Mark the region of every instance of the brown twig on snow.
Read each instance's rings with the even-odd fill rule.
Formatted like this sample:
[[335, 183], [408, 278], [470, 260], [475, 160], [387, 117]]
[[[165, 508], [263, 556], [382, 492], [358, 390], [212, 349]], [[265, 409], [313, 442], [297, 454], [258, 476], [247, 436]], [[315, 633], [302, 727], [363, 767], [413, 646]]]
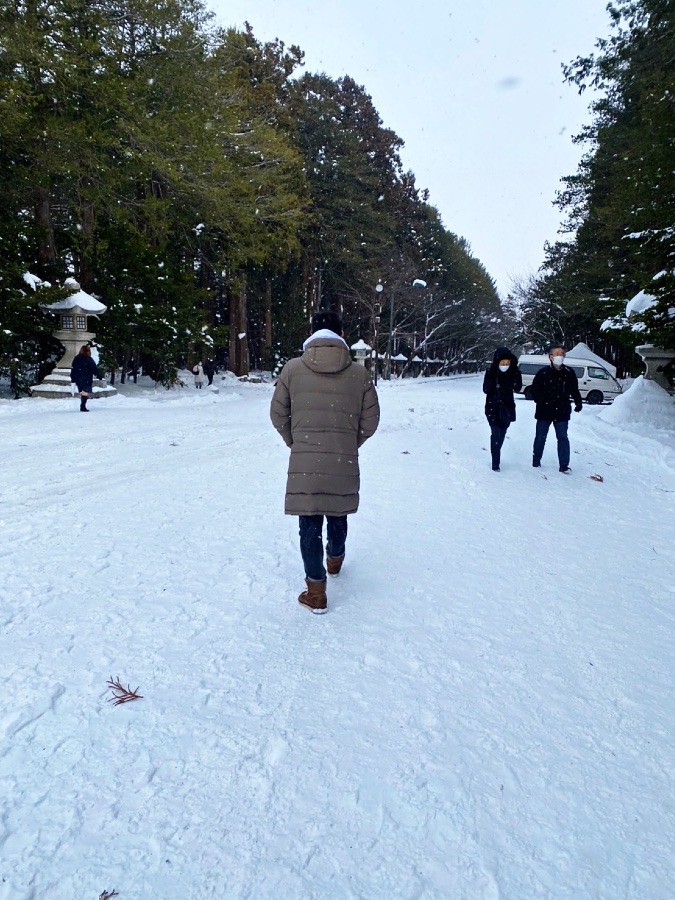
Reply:
[[99, 900], [110, 900], [110, 898], [119, 896], [118, 892], [113, 889], [113, 891], [109, 892], [105, 889], [99, 896]]
[[604, 479], [602, 475], [597, 474], [593, 474], [589, 476], [590, 479], [599, 482], [604, 482]]
[[138, 699], [143, 699], [142, 695], [138, 694], [138, 686], [133, 692], [128, 685], [126, 688], [120, 683], [119, 676], [115, 681], [112, 677], [108, 680], [107, 685], [114, 695], [106, 702], [113, 702], [113, 705], [118, 705]]

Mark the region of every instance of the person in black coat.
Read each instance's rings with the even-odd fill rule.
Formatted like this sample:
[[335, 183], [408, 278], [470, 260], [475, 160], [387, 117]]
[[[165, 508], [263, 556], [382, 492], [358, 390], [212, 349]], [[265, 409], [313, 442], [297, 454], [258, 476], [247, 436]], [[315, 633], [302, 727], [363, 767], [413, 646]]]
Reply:
[[550, 366], [537, 371], [530, 389], [536, 405], [535, 413], [536, 425], [532, 465], [539, 467], [550, 425], [553, 424], [556, 431], [559, 472], [570, 473], [570, 448], [568, 436], [568, 425], [571, 415], [571, 407], [570, 398], [574, 400], [576, 413], [582, 411], [582, 400], [579, 390], [577, 376], [573, 370], [564, 365], [565, 352], [562, 347], [556, 346], [550, 349], [549, 354]]
[[500, 471], [500, 459], [501, 449], [509, 426], [516, 418], [514, 391], [522, 390], [522, 376], [518, 367], [518, 360], [507, 347], [500, 347], [495, 350], [492, 363], [485, 373], [482, 392], [486, 393], [485, 414], [491, 429], [490, 450], [491, 448], [492, 471]]
[[94, 377], [101, 378], [100, 373], [91, 355], [91, 351], [89, 345], [83, 345], [73, 361], [71, 369], [71, 382], [75, 383], [80, 393], [80, 411], [84, 412], [88, 411], [86, 404], [89, 394], [93, 393], [93, 381]]

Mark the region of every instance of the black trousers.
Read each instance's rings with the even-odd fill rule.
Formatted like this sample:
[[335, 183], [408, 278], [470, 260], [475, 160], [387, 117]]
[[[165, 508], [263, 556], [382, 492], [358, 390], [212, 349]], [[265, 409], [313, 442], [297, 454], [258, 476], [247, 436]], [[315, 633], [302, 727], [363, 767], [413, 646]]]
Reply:
[[490, 447], [493, 467], [500, 467], [500, 456], [501, 448], [504, 442], [508, 428], [508, 425], [504, 427], [497, 425], [491, 425], [491, 432]]

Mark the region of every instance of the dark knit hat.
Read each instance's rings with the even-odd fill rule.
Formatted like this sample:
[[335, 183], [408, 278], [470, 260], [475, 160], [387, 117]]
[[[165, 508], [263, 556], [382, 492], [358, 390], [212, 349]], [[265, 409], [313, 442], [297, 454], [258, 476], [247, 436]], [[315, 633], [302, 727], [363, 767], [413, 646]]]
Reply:
[[322, 310], [313, 315], [311, 321], [311, 332], [314, 333], [322, 329], [327, 329], [339, 335], [342, 335], [343, 325], [342, 320], [339, 314], [332, 310]]

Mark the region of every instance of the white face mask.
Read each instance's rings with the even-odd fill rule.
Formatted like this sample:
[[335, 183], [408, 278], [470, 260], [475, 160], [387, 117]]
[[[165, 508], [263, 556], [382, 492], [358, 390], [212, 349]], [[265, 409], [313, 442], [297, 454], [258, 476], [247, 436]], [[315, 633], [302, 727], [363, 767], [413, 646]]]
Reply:
[[551, 358], [554, 365], [558, 367], [562, 365], [564, 361], [564, 357], [560, 356], [556, 356]]
[[499, 365], [499, 370], [503, 373], [507, 372], [509, 370], [510, 366], [508, 365]]

